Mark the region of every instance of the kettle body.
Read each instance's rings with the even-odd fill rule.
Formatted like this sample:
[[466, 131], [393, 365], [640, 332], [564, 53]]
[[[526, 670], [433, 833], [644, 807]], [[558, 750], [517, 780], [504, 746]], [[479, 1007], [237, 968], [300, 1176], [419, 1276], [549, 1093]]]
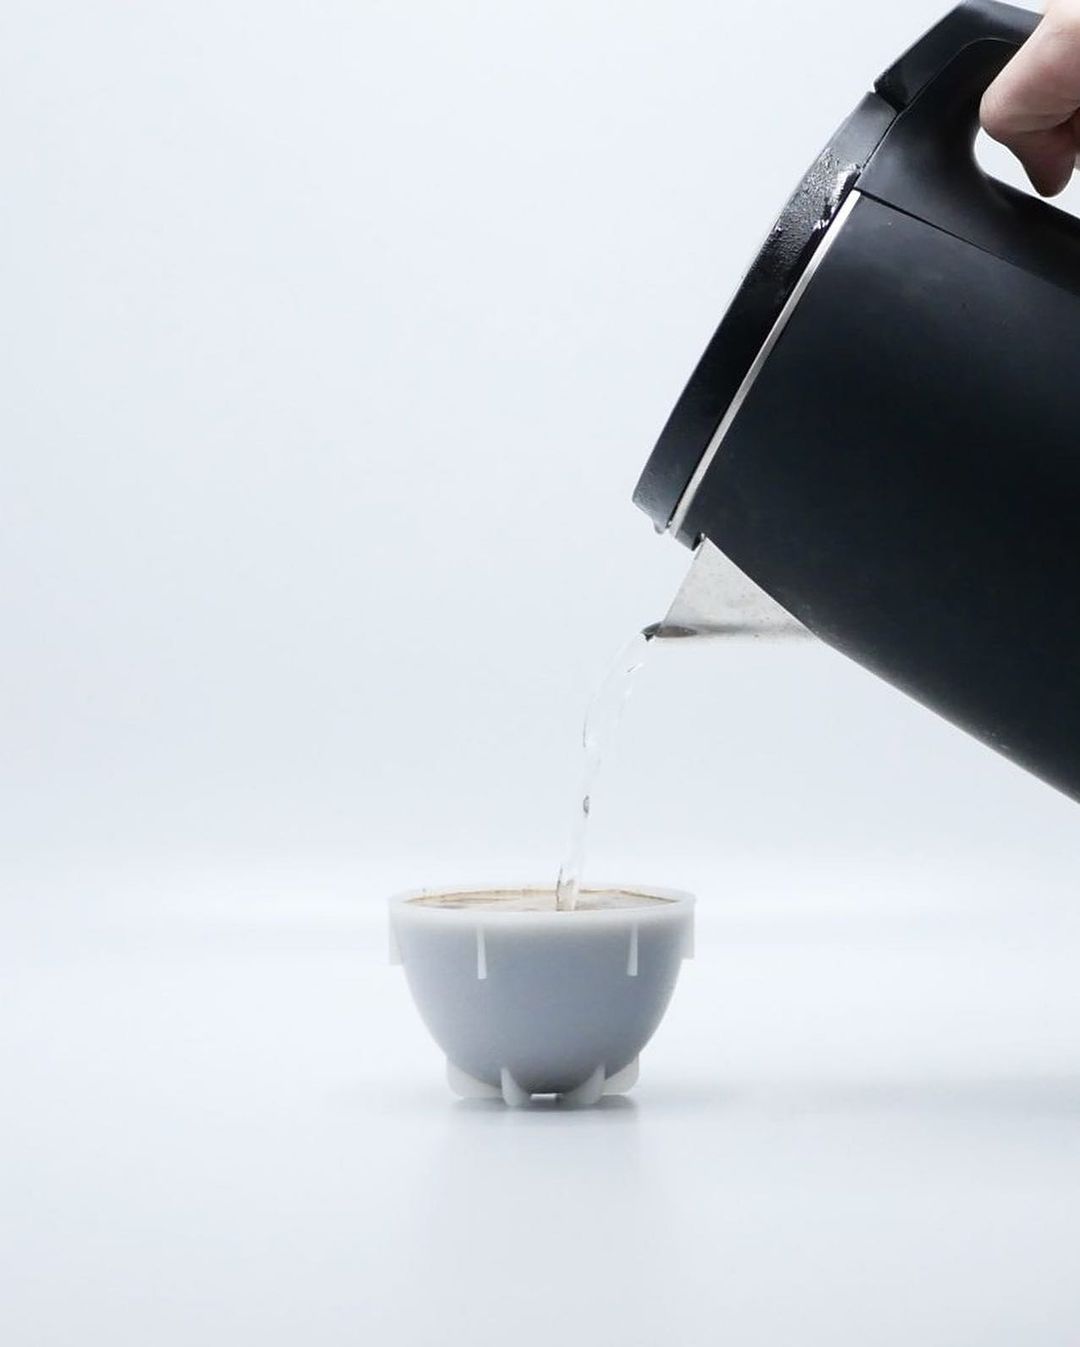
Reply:
[[958, 6], [885, 73], [817, 161], [780, 217], [678, 403], [640, 480], [635, 499], [657, 525], [693, 548], [706, 539], [813, 633], [1050, 783], [1080, 800], [1080, 225], [1073, 217], [985, 175], [972, 155], [981, 93], [1036, 24], [1038, 15], [978, 0]]

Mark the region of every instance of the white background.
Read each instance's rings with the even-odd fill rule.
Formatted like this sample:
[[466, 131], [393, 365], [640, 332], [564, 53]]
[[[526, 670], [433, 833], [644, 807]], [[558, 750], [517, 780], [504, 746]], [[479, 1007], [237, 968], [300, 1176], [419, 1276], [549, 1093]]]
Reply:
[[775, 211], [810, 160], [880, 69], [940, 13], [937, 4], [635, 3], [24, 3], [8, 0], [1, 27], [0, 398], [0, 957], [4, 1005], [0, 1031], [0, 1329], [7, 1344], [536, 1341], [1061, 1344], [1075, 1342], [1080, 1048], [1076, 808], [827, 651], [660, 651], [645, 670], [594, 805], [592, 873], [695, 889], [702, 941], [630, 1102], [583, 1114], [454, 1106], [397, 971], [384, 967], [383, 897], [422, 883], [554, 877], [576, 780], [581, 713], [606, 660], [637, 627], [662, 615], [689, 559], [628, 503], [651, 442]]

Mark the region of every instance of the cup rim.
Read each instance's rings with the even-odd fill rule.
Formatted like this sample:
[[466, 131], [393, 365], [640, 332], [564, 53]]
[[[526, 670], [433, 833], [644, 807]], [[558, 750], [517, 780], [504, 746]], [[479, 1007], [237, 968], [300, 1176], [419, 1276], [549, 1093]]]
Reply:
[[511, 922], [563, 923], [572, 919], [574, 923], [605, 924], [668, 920], [693, 908], [696, 897], [687, 891], [652, 885], [591, 881], [582, 887], [581, 893], [589, 894], [617, 892], [664, 900], [662, 904], [600, 909], [576, 909], [570, 912], [559, 910], [509, 910], [436, 907], [420, 904], [417, 899], [458, 895], [521, 894], [553, 894], [554, 884], [456, 884], [425, 887], [400, 892], [391, 896], [388, 901], [392, 916], [427, 921], [459, 921], [465, 918], [487, 922]]

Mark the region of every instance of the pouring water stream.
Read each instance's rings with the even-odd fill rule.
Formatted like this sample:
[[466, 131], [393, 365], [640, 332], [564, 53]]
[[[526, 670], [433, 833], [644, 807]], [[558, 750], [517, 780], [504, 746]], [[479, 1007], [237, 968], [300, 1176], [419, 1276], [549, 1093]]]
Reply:
[[638, 673], [645, 661], [652, 642], [660, 640], [715, 637], [785, 638], [810, 636], [808, 630], [739, 570], [708, 540], [700, 544], [689, 572], [663, 621], [644, 628], [620, 651], [588, 705], [583, 731], [583, 770], [572, 813], [573, 824], [556, 885], [556, 908], [569, 911], [575, 908], [583, 874], [589, 818], [595, 784], [601, 766], [615, 739]]

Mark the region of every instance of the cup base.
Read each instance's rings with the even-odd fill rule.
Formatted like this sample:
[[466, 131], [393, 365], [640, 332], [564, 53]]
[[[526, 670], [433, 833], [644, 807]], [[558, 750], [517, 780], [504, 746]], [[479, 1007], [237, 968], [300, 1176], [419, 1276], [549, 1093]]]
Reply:
[[[483, 1099], [500, 1100], [509, 1107], [524, 1107], [534, 1098], [551, 1096], [533, 1093], [520, 1086], [506, 1067], [500, 1068], [500, 1086], [494, 1086], [469, 1074], [447, 1059], [446, 1070], [448, 1083], [453, 1093], [464, 1099]], [[583, 1107], [598, 1103], [604, 1096], [626, 1094], [637, 1083], [639, 1072], [639, 1060], [635, 1057], [632, 1062], [610, 1076], [606, 1075], [603, 1067], [598, 1066], [582, 1084], [567, 1092], [554, 1095], [558, 1100], [569, 1105]]]

